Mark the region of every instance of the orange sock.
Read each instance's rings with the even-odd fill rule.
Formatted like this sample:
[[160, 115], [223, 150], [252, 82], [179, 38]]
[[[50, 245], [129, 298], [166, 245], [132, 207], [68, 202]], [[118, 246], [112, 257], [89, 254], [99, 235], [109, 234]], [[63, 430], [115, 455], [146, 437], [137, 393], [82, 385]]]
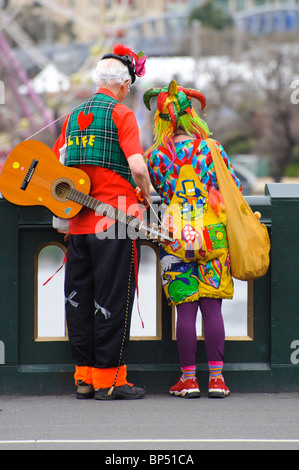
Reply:
[[92, 367], [84, 366], [76, 366], [76, 371], [74, 377], [76, 386], [77, 384], [78, 386], [78, 381], [82, 380], [85, 384], [90, 385], [94, 384], [93, 383], [93, 369]]
[[[112, 387], [114, 383], [118, 368], [117, 366], [112, 368], [102, 369], [97, 368], [93, 368], [93, 383], [94, 389], [100, 389]], [[121, 386], [127, 383], [126, 376], [127, 378], [127, 371], [126, 364], [120, 367], [118, 374], [117, 379], [115, 386]]]

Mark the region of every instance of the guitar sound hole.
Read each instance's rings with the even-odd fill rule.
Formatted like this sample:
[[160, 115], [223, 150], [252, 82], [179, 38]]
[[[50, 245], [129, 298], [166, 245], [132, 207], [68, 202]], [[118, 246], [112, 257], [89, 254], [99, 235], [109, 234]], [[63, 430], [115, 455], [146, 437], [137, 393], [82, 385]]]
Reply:
[[59, 183], [58, 183], [55, 189], [55, 194], [56, 192], [57, 197], [64, 199], [68, 197], [67, 196], [71, 188], [70, 184], [69, 184], [66, 182], [61, 182]]

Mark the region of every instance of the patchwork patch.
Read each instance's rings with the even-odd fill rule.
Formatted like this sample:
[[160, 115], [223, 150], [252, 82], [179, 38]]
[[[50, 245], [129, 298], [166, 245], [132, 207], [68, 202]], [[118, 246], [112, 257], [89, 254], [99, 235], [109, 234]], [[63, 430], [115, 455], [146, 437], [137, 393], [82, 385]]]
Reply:
[[173, 279], [171, 279], [168, 285], [168, 294], [170, 299], [175, 302], [181, 302], [194, 294], [198, 291], [199, 283], [198, 279], [194, 276], [192, 274], [193, 269], [191, 267], [187, 273], [182, 273], [178, 275]]
[[212, 244], [212, 248], [215, 250], [216, 249], [228, 248], [228, 243], [225, 225], [220, 223], [221, 224], [216, 224], [207, 226], [207, 231], [208, 229], [210, 239]]
[[206, 265], [199, 265], [198, 268], [199, 277], [200, 281], [216, 289], [219, 289], [222, 273], [222, 267], [220, 262], [217, 258], [207, 262]]

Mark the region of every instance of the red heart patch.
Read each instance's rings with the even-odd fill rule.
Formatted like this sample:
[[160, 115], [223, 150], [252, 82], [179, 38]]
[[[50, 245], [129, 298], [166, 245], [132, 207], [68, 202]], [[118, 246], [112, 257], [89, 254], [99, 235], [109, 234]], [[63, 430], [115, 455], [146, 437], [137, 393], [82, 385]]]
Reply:
[[81, 131], [83, 131], [91, 125], [93, 121], [94, 115], [93, 117], [93, 113], [88, 113], [90, 114], [86, 115], [81, 111], [78, 116], [78, 117], [77, 121]]

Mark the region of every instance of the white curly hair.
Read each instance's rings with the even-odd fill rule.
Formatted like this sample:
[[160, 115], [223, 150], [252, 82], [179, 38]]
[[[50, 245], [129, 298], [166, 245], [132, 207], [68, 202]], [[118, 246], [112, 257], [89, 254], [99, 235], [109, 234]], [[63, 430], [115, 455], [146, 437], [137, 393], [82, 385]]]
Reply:
[[95, 72], [96, 83], [98, 86], [109, 85], [117, 85], [115, 84], [122, 85], [128, 81], [132, 82], [131, 76], [127, 67], [123, 63], [118, 60], [111, 58], [108, 59], [100, 60], [97, 65]]

